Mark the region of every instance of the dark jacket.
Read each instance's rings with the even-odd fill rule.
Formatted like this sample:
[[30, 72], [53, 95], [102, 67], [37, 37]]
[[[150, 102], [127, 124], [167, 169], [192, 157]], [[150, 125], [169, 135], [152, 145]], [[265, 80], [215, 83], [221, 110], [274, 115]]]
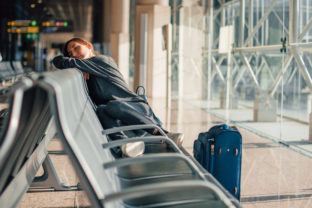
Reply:
[[87, 59], [79, 59], [71, 58], [60, 56], [54, 58], [53, 63], [56, 67], [60, 69], [71, 68], [76, 68], [82, 71], [90, 74], [90, 78], [87, 83], [89, 89], [89, 93], [91, 98], [96, 105], [105, 104], [112, 100], [126, 101], [135, 102], [147, 102], [136, 94], [130, 90], [122, 75], [118, 69], [117, 65], [112, 58], [104, 55], [100, 55]]

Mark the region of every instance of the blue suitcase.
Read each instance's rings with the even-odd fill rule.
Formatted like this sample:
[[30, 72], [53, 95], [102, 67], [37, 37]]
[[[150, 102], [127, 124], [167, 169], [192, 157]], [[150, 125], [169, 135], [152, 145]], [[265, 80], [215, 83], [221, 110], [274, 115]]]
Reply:
[[234, 196], [239, 200], [240, 198], [241, 165], [242, 151], [242, 139], [241, 135], [238, 130], [234, 127], [230, 127], [225, 124], [212, 127], [208, 132], [200, 133], [197, 140], [195, 140], [193, 150], [195, 159], [209, 172]]

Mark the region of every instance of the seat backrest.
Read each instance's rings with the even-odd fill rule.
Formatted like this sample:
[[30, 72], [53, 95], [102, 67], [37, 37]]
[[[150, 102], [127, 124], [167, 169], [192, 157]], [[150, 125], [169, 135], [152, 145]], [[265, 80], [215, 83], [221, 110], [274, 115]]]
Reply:
[[51, 118], [51, 111], [49, 105], [48, 93], [37, 85], [29, 78], [25, 78], [16, 84], [12, 88], [13, 93], [10, 97], [10, 102], [9, 113], [3, 126], [0, 138], [0, 195], [4, 190], [5, 188], [14, 178], [25, 163], [31, 154], [42, 139]]
[[106, 171], [103, 167], [104, 162], [115, 160], [109, 150], [102, 148], [102, 144], [107, 142], [107, 138], [101, 134], [103, 129], [95, 112], [94, 107], [87, 93], [84, 80], [81, 72], [75, 69], [67, 69], [60, 71], [43, 73], [43, 82], [40, 84], [50, 91], [53, 96], [51, 96], [51, 102], [53, 106], [53, 114], [55, 118], [58, 131], [63, 141], [65, 148], [73, 160], [73, 163], [84, 186], [87, 190], [90, 199], [94, 206], [96, 203], [100, 207], [100, 200], [104, 200], [104, 196], [119, 188], [118, 185], [119, 184], [113, 169]]
[[14, 70], [17, 75], [20, 75], [25, 73], [24, 69], [23, 68], [22, 63], [19, 61], [13, 61], [12, 64]]
[[15, 76], [15, 73], [9, 61], [2, 61], [4, 62], [0, 62], [0, 79], [2, 80], [6, 80]]

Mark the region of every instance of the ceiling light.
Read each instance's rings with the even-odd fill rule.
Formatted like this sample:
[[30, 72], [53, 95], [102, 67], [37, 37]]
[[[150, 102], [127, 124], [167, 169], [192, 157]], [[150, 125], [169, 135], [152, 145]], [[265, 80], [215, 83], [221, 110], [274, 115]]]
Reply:
[[31, 4], [30, 6], [31, 8], [35, 8], [35, 4]]

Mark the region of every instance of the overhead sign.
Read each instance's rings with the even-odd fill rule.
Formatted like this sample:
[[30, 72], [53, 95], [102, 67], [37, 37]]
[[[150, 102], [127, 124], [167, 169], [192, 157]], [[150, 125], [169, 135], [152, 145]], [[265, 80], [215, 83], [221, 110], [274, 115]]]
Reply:
[[51, 20], [40, 22], [38, 24], [37, 20], [13, 20], [7, 22], [8, 27], [7, 32], [10, 33], [40, 33], [38, 32], [46, 33], [67, 32], [73, 32], [72, 21], [66, 21], [58, 20], [60, 21], [55, 20]]
[[26, 34], [26, 39], [29, 40], [39, 40], [39, 33], [28, 33], [30, 34]]
[[72, 25], [73, 25], [71, 21], [65, 21], [49, 20], [50, 21], [45, 21], [41, 23], [41, 27], [40, 31], [44, 33], [48, 33], [65, 32], [72, 32], [73, 30]]
[[10, 33], [39, 33], [39, 28], [37, 25], [37, 21], [35, 20], [12, 20], [7, 22], [8, 27], [7, 32]]
[[13, 26], [15, 27], [11, 27], [7, 29], [7, 32], [12, 33], [39, 33], [39, 27], [27, 27], [25, 26], [19, 27]]
[[67, 27], [68, 25], [68, 21], [57, 21], [53, 20], [51, 21], [46, 21], [42, 22], [41, 26], [42, 25], [44, 27], [50, 27], [54, 26], [55, 27]]
[[37, 21], [35, 20], [14, 20], [12, 21], [8, 21], [7, 25], [10, 26], [20, 27], [31, 26], [37, 26]]

